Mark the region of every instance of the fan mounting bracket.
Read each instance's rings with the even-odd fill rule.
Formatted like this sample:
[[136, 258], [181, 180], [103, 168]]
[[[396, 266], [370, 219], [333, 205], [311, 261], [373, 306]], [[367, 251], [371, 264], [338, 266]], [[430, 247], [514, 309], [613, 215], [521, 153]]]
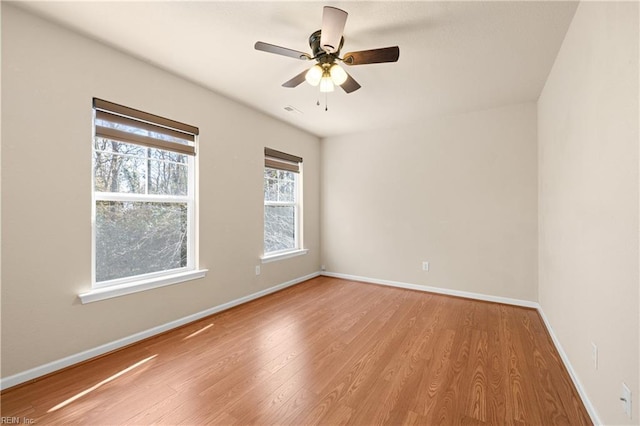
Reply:
[[339, 56], [340, 50], [344, 43], [344, 37], [341, 37], [340, 44], [336, 50], [332, 54], [325, 51], [320, 44], [321, 38], [321, 30], [317, 30], [309, 36], [309, 44], [313, 55], [313, 59], [316, 59], [320, 64], [327, 63], [333, 63]]

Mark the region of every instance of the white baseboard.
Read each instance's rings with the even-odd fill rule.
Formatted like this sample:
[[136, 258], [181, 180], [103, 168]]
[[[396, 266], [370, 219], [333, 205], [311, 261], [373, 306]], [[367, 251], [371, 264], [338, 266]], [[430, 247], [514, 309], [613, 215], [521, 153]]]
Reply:
[[428, 292], [440, 294], [493, 302], [519, 306], [538, 309], [539, 305], [537, 302], [489, 295], [483, 294], [449, 289], [406, 283], [402, 282], [379, 279], [322, 271], [321, 275], [349, 280], [395, 287]]
[[561, 345], [539, 303], [531, 301], [522, 300], [455, 290], [426, 286], [394, 281], [377, 279], [352, 275], [322, 271], [321, 275], [366, 283], [376, 284], [446, 295], [468, 298], [477, 300], [494, 302], [531, 308], [535, 308], [539, 313], [565, 366], [594, 425], [603, 425], [595, 409], [588, 398], [587, 394]]
[[295, 279], [231, 301], [182, 318], [126, 337], [76, 354], [51, 362], [11, 376], [0, 379], [0, 390], [8, 388], [29, 381], [56, 371], [107, 353], [153, 336], [211, 315], [248, 302], [310, 279], [319, 276], [319, 271], [306, 276]]
[[571, 364], [567, 355], [554, 332], [552, 327], [541, 306], [538, 311], [542, 319], [563, 362], [588, 412], [594, 425], [600, 425], [604, 424], [600, 420], [595, 408], [591, 403], [587, 396], [586, 392], [581, 383], [576, 373]]

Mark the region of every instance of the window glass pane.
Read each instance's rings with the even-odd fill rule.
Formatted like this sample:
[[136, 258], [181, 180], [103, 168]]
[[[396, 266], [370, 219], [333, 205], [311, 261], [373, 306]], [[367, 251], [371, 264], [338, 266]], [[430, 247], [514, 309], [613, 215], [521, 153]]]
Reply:
[[149, 148], [149, 158], [154, 159], [166, 161], [170, 161], [178, 163], [187, 164], [188, 159], [188, 155], [156, 148]]
[[265, 179], [264, 184], [264, 193], [265, 201], [277, 201], [278, 192], [278, 185], [276, 179]]
[[265, 168], [265, 176], [264, 189], [265, 201], [274, 202], [296, 202], [296, 186], [295, 181], [296, 177], [294, 172]]
[[115, 141], [107, 138], [95, 137], [95, 150], [107, 152], [145, 157], [147, 148], [139, 145]]
[[188, 195], [188, 165], [169, 161], [163, 161], [149, 160], [149, 194], [176, 195]]
[[278, 179], [283, 180], [292, 180], [293, 176], [293, 172], [282, 170], [278, 170]]
[[120, 202], [96, 201], [96, 282], [185, 267], [187, 264], [187, 203]]
[[265, 253], [281, 250], [296, 248], [295, 243], [295, 207], [291, 206], [269, 206], [265, 205], [265, 228], [264, 249]]
[[95, 190], [103, 192], [126, 193], [145, 193], [146, 179], [146, 158], [135, 155], [123, 154], [117, 154], [113, 151], [109, 152], [99, 151], [95, 150], [94, 153]]
[[295, 202], [295, 185], [294, 181], [280, 181], [278, 188], [278, 201], [287, 202]]
[[277, 179], [278, 175], [278, 170], [270, 168], [265, 168], [264, 172], [265, 174], [265, 178], [268, 178]]

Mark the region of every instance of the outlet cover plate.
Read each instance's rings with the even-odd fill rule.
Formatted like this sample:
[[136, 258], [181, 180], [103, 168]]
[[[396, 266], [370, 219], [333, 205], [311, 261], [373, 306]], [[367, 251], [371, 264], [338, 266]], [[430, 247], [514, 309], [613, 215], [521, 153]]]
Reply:
[[621, 401], [623, 405], [625, 413], [626, 413], [629, 419], [631, 419], [632, 407], [632, 395], [631, 390], [627, 387], [625, 383], [622, 383], [622, 390]]

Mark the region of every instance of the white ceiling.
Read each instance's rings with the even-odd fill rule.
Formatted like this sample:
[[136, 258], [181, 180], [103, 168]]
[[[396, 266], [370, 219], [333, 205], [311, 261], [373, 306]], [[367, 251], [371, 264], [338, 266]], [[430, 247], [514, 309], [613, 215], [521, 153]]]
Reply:
[[[86, 1], [64, 2], [20, 2], [23, 8], [61, 23], [82, 33], [294, 125], [322, 137], [392, 126], [398, 126], [433, 116], [477, 110], [515, 103], [534, 101], [538, 98], [577, 6], [577, 2], [479, 1], [420, 1], [320, 2], [310, 1], [282, 2], [180, 1], [106, 2]], [[396, 63], [344, 67], [363, 87], [350, 95], [338, 90], [328, 95], [328, 111], [324, 110], [324, 96], [319, 97], [318, 88], [304, 83], [293, 89], [280, 87], [282, 83], [309, 67], [312, 63], [254, 50], [254, 42], [262, 41], [310, 53], [307, 37], [320, 27], [323, 5], [339, 7], [349, 13], [344, 33], [345, 41], [342, 53], [396, 45], [400, 46], [400, 60]], [[301, 112], [286, 112], [285, 106], [292, 106]]]

